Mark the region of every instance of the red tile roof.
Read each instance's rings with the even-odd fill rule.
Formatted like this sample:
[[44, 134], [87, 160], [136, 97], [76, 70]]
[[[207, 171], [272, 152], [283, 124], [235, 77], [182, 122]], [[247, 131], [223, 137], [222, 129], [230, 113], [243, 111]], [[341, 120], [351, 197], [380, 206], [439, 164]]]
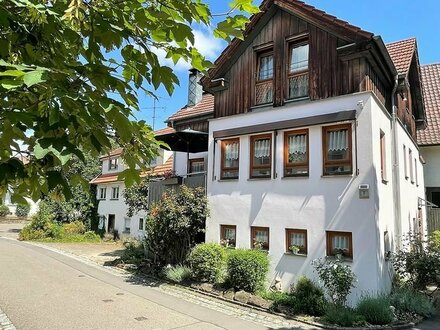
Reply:
[[417, 130], [417, 140], [419, 145], [435, 145], [440, 144], [440, 63], [435, 64], [425, 65], [421, 66], [421, 77], [424, 96], [426, 116], [427, 120], [427, 127], [423, 130]]
[[411, 62], [413, 58], [414, 53], [416, 50], [416, 38], [410, 38], [403, 40], [387, 44], [386, 46], [389, 53], [392, 59], [399, 74], [407, 74], [410, 68]]
[[119, 147], [111, 151], [107, 154], [103, 155], [99, 158], [101, 160], [109, 158], [116, 156], [120, 156], [123, 152], [123, 148]]
[[186, 106], [169, 117], [167, 121], [175, 121], [180, 120], [187, 119], [203, 115], [207, 115], [213, 113], [214, 109], [214, 96], [210, 94], [204, 93], [201, 101], [195, 105], [191, 107]]
[[[164, 164], [155, 166], [153, 169], [145, 171], [140, 174], [141, 177], [144, 177], [148, 175], [153, 176], [160, 176], [164, 175], [173, 171], [173, 156], [171, 156]], [[89, 182], [92, 184], [98, 184], [107, 183], [118, 182], [118, 175], [121, 173], [108, 173], [106, 174], [102, 174]]]
[[158, 136], [174, 133], [176, 132], [174, 128], [170, 127], [165, 127], [165, 128], [154, 131], [154, 135], [157, 136]]

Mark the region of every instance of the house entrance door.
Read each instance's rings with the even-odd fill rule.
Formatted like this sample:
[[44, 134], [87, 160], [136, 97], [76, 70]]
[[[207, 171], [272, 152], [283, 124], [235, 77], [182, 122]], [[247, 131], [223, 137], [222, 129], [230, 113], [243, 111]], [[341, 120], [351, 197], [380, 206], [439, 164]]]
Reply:
[[108, 225], [107, 232], [113, 232], [115, 224], [115, 215], [113, 214], [109, 214], [108, 217]]

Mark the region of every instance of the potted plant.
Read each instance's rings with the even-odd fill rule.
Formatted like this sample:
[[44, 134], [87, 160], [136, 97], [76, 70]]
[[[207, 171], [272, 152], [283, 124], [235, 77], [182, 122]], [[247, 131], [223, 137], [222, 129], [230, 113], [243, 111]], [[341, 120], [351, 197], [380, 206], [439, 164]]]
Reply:
[[291, 245], [289, 248], [289, 249], [292, 253], [293, 254], [298, 255], [300, 251], [301, 247], [297, 245]]

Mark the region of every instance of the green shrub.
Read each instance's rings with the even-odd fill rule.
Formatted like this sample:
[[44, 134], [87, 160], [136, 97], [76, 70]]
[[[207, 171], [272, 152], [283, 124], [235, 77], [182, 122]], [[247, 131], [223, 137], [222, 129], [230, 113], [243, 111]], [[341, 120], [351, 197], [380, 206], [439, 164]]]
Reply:
[[178, 265], [176, 266], [172, 266], [168, 268], [165, 268], [164, 273], [165, 277], [170, 281], [177, 283], [181, 283], [187, 281], [191, 278], [192, 274], [192, 272], [190, 268], [186, 266]]
[[364, 317], [355, 313], [353, 309], [343, 306], [339, 305], [329, 305], [323, 318], [321, 319], [326, 323], [327, 323], [344, 327], [365, 326], [366, 322]]
[[292, 292], [296, 299], [296, 303], [294, 309], [296, 313], [302, 313], [314, 316], [320, 316], [324, 314], [326, 309], [327, 303], [325, 299], [323, 290], [306, 277], [303, 276], [299, 278], [297, 283]]
[[20, 231], [19, 236], [19, 240], [37, 240], [45, 238], [46, 236], [44, 231], [40, 229], [32, 229], [30, 225], [27, 225]]
[[294, 308], [296, 303], [296, 297], [285, 292], [280, 292], [264, 291], [259, 293], [260, 296], [265, 299], [273, 302], [272, 307], [276, 309], [277, 307], [282, 306], [286, 306]]
[[209, 282], [214, 283], [219, 280], [223, 270], [225, 261], [225, 252], [223, 247], [218, 244], [214, 243], [203, 243], [195, 246], [192, 250], [189, 256], [188, 260], [192, 270], [194, 278], [199, 281], [205, 282]]
[[381, 296], [375, 297], [365, 296], [360, 299], [357, 306], [357, 313], [363, 316], [368, 323], [375, 325], [385, 325], [391, 323], [393, 320], [393, 313], [390, 307], [390, 301], [389, 297], [385, 296]]
[[437, 284], [438, 280], [437, 277], [440, 272], [440, 249], [437, 248], [437, 233], [427, 241], [421, 240], [419, 235], [410, 233], [404, 237], [404, 244], [403, 248], [395, 253], [392, 260], [394, 269], [400, 278], [408, 283], [408, 285], [418, 290], [418, 289], [425, 290], [428, 285], [433, 284]]
[[356, 281], [356, 277], [349, 265], [345, 264], [341, 256], [337, 255], [336, 257], [315, 260], [312, 264], [314, 266], [319, 278], [323, 283], [324, 286], [327, 291], [328, 295], [333, 303], [341, 306], [345, 305], [348, 296]]
[[30, 211], [30, 206], [27, 204], [21, 204], [17, 205], [15, 213], [17, 217], [27, 217]]
[[429, 246], [432, 250], [433, 251], [440, 252], [440, 230], [436, 230], [431, 233], [429, 237]]
[[86, 227], [83, 222], [79, 221], [72, 221], [74, 222], [63, 224], [63, 226], [64, 230], [67, 235], [80, 234], [84, 234], [86, 231]]
[[98, 242], [101, 241], [101, 237], [99, 235], [92, 231], [88, 231], [84, 233], [84, 238], [85, 240], [94, 241]]
[[391, 305], [395, 307], [398, 311], [406, 313], [414, 313], [424, 317], [430, 317], [434, 312], [434, 307], [431, 301], [424, 295], [420, 293], [414, 291], [410, 289], [406, 289], [402, 288], [395, 291], [389, 297]]
[[10, 214], [10, 211], [8, 206], [4, 205], [0, 205], [0, 217], [4, 217], [9, 214]]
[[227, 262], [227, 274], [229, 283], [235, 288], [251, 292], [253, 292], [264, 287], [269, 266], [269, 259], [267, 253], [260, 250], [253, 250], [237, 249], [230, 252]]
[[46, 237], [53, 239], [59, 239], [63, 237], [64, 235], [64, 231], [63, 227], [55, 223], [51, 222], [46, 224], [45, 231]]
[[140, 264], [145, 257], [145, 252], [143, 242], [133, 239], [129, 239], [123, 242], [125, 249], [121, 257], [121, 258], [125, 263], [136, 264]]

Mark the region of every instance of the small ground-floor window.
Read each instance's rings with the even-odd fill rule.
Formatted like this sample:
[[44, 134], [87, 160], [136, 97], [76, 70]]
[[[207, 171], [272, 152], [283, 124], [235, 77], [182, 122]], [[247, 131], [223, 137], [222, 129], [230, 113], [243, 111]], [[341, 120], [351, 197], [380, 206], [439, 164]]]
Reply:
[[252, 248], [257, 248], [265, 250], [269, 250], [269, 228], [267, 227], [251, 227], [251, 240]]
[[351, 232], [347, 232], [327, 231], [327, 256], [335, 256], [338, 254], [345, 256], [343, 257], [353, 258], [353, 253], [352, 234]]
[[124, 217], [124, 232], [129, 233], [130, 233], [130, 231], [131, 219], [126, 217], [125, 219]]
[[286, 252], [291, 253], [298, 254], [302, 254], [306, 255], [307, 253], [307, 230], [297, 229], [286, 229]]
[[138, 229], [141, 231], [145, 230], [144, 229], [144, 220], [143, 218], [139, 218], [139, 225]]
[[226, 247], [235, 247], [236, 245], [236, 226], [234, 225], [221, 225], [220, 228], [220, 239], [221, 245], [225, 246]]

